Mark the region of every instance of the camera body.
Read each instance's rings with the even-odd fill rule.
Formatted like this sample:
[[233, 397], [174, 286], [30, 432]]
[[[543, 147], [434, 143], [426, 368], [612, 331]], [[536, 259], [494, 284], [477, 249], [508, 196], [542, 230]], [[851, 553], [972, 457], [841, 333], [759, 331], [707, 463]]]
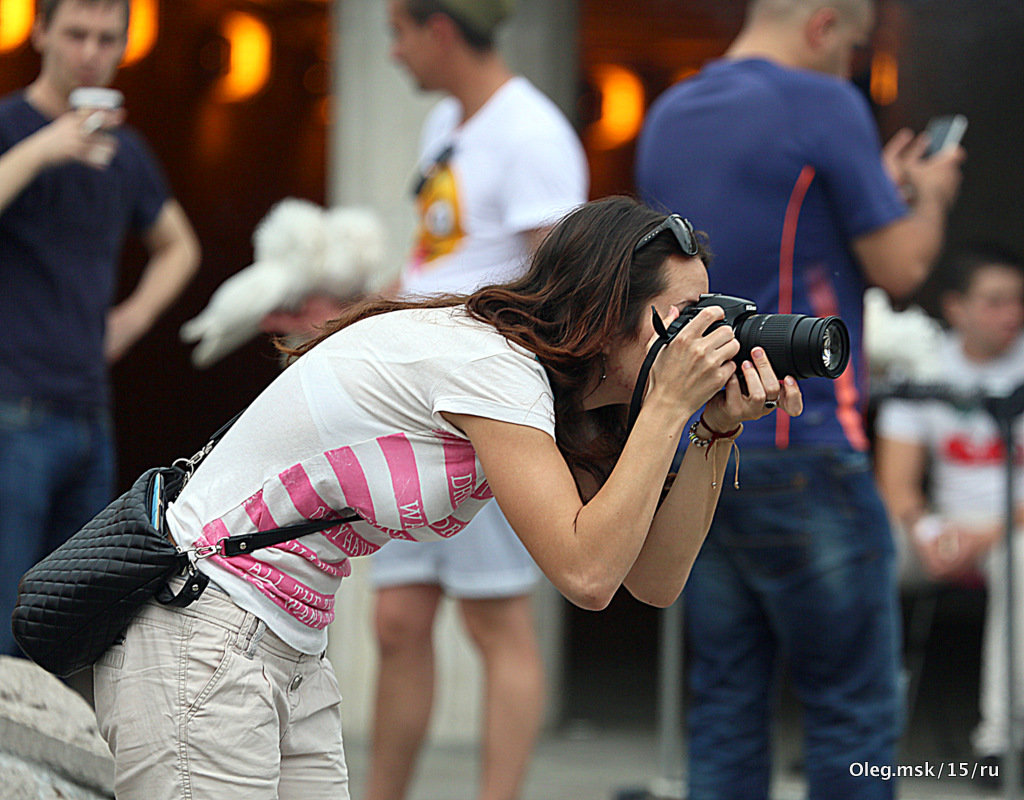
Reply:
[[757, 312], [757, 306], [752, 300], [716, 293], [701, 295], [697, 303], [687, 307], [681, 312], [679, 319], [685, 319], [684, 324], [694, 318], [701, 309], [713, 306], [719, 306], [725, 311], [725, 317], [723, 321], [715, 323], [710, 327], [709, 331], [724, 325], [734, 328], [746, 317]]
[[735, 359], [737, 365], [750, 358], [750, 351], [758, 345], [764, 349], [775, 372], [780, 378], [790, 375], [796, 378], [823, 377], [834, 379], [840, 376], [848, 364], [850, 352], [849, 334], [844, 322], [837, 316], [820, 318], [797, 314], [759, 314], [755, 303], [751, 300], [722, 294], [705, 294], [700, 297], [698, 302], [684, 309], [667, 329], [671, 338], [705, 307], [720, 306], [725, 312], [725, 319], [709, 327], [708, 332], [724, 325], [731, 327], [741, 347]]

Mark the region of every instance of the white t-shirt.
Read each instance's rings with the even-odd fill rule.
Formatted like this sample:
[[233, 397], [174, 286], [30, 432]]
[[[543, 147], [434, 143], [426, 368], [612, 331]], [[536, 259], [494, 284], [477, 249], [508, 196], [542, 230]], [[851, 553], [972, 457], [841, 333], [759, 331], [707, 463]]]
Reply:
[[372, 553], [391, 538], [427, 541], [450, 537], [461, 530], [491, 496], [472, 444], [439, 413], [465, 413], [539, 428], [554, 437], [554, 403], [546, 372], [532, 354], [510, 343], [490, 326], [470, 318], [462, 308], [405, 310], [368, 318], [334, 334], [285, 370], [250, 406], [204, 460], [167, 514], [170, 531], [180, 546], [214, 543], [228, 536], [355, 512], [363, 519], [234, 559], [213, 557], [201, 561], [201, 567], [245, 609], [258, 616], [287, 643], [305, 653], [318, 653], [326, 647], [326, 626], [333, 620], [334, 595], [342, 578], [352, 571], [348, 559]]
[[[1001, 519], [1005, 512], [1005, 452], [1001, 436], [994, 420], [984, 409], [959, 409], [945, 402], [893, 400], [882, 404], [876, 423], [877, 432], [886, 438], [926, 445], [931, 458], [930, 495], [932, 506], [941, 516], [969, 523], [983, 524]], [[946, 334], [936, 356], [943, 369], [944, 381], [952, 387], [967, 391], [981, 389], [993, 394], [1007, 394], [1024, 382], [1024, 338], [1019, 339], [1001, 358], [982, 364], [967, 360], [956, 336]], [[1019, 467], [1024, 460], [1024, 432], [1019, 424], [1015, 428], [1015, 462]], [[1024, 500], [1024, 470], [1017, 469], [1015, 494]]]
[[555, 104], [523, 77], [512, 77], [465, 123], [461, 104], [451, 96], [441, 101], [431, 112], [423, 127], [419, 172], [424, 176], [417, 199], [420, 224], [416, 240], [402, 277], [403, 291], [410, 296], [445, 292], [469, 292], [485, 284], [506, 282], [522, 273], [528, 256], [525, 232], [551, 225], [586, 199], [588, 184], [587, 162], [577, 135]]

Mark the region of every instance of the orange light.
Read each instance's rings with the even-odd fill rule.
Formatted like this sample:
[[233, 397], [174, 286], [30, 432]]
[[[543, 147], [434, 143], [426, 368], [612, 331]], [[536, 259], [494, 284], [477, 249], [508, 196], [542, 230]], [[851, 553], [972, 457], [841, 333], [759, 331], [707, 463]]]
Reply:
[[601, 109], [599, 119], [590, 127], [591, 142], [596, 149], [612, 149], [622, 145], [634, 138], [639, 132], [643, 119], [645, 96], [643, 85], [638, 76], [632, 71], [617, 65], [597, 65], [592, 72], [594, 82], [600, 94]]
[[34, 20], [34, 0], [0, 0], [0, 52], [12, 51], [20, 46], [29, 38]]
[[884, 51], [876, 51], [871, 60], [870, 75], [870, 94], [873, 101], [880, 106], [891, 105], [898, 98], [898, 63], [894, 55]]
[[221, 30], [229, 49], [229, 64], [227, 72], [218, 81], [214, 95], [223, 102], [238, 102], [252, 97], [264, 87], [269, 78], [271, 66], [272, 40], [268, 26], [255, 16], [242, 12], [232, 12], [225, 17]]
[[127, 44], [122, 64], [129, 65], [141, 60], [152, 50], [158, 35], [158, 0], [131, 0], [130, 18]]

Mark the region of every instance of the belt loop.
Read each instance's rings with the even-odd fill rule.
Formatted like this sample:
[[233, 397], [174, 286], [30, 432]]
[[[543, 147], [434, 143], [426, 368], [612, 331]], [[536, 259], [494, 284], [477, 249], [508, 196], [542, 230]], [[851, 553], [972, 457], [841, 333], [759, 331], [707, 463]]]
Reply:
[[252, 619], [250, 613], [246, 611], [236, 630], [234, 641], [234, 647], [243, 653], [247, 650], [251, 627]]
[[261, 620], [254, 617], [256, 623], [250, 634], [250, 638], [245, 654], [247, 658], [252, 659], [267, 629], [265, 623]]
[[236, 638], [236, 646], [248, 659], [252, 659], [266, 629], [265, 623], [250, 612], [245, 612], [245, 616], [239, 626]]

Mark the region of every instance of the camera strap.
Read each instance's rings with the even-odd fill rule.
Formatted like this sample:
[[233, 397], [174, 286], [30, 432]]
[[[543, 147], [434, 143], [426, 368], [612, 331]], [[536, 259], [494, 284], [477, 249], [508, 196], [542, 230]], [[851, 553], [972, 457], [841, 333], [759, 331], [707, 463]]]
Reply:
[[[650, 371], [657, 356], [664, 347], [672, 341], [689, 320], [689, 317], [678, 317], [666, 328], [656, 310], [652, 306], [653, 326], [658, 337], [650, 348], [641, 367], [631, 400], [626, 430], [627, 438], [640, 412]], [[710, 439], [703, 439], [696, 434], [697, 422], [690, 428], [689, 435], [690, 442], [707, 449], [705, 453], [705, 459], [711, 447], [717, 440], [729, 440], [731, 445], [736, 451], [736, 468], [734, 480], [734, 488], [739, 489], [738, 471], [739, 467], [739, 450], [734, 438], [742, 429], [742, 424], [732, 431], [724, 433], [714, 431], [704, 422], [702, 414], [701, 421], [712, 434]], [[713, 472], [717, 474], [717, 465], [713, 464]], [[711, 488], [716, 488], [717, 484], [713, 479]]]
[[656, 309], [652, 305], [652, 323], [658, 338], [650, 348], [641, 367], [631, 400], [626, 429], [626, 436], [630, 433], [640, 411], [650, 371], [657, 356], [663, 347], [671, 342], [688, 321], [688, 318], [678, 317], [666, 328]]

